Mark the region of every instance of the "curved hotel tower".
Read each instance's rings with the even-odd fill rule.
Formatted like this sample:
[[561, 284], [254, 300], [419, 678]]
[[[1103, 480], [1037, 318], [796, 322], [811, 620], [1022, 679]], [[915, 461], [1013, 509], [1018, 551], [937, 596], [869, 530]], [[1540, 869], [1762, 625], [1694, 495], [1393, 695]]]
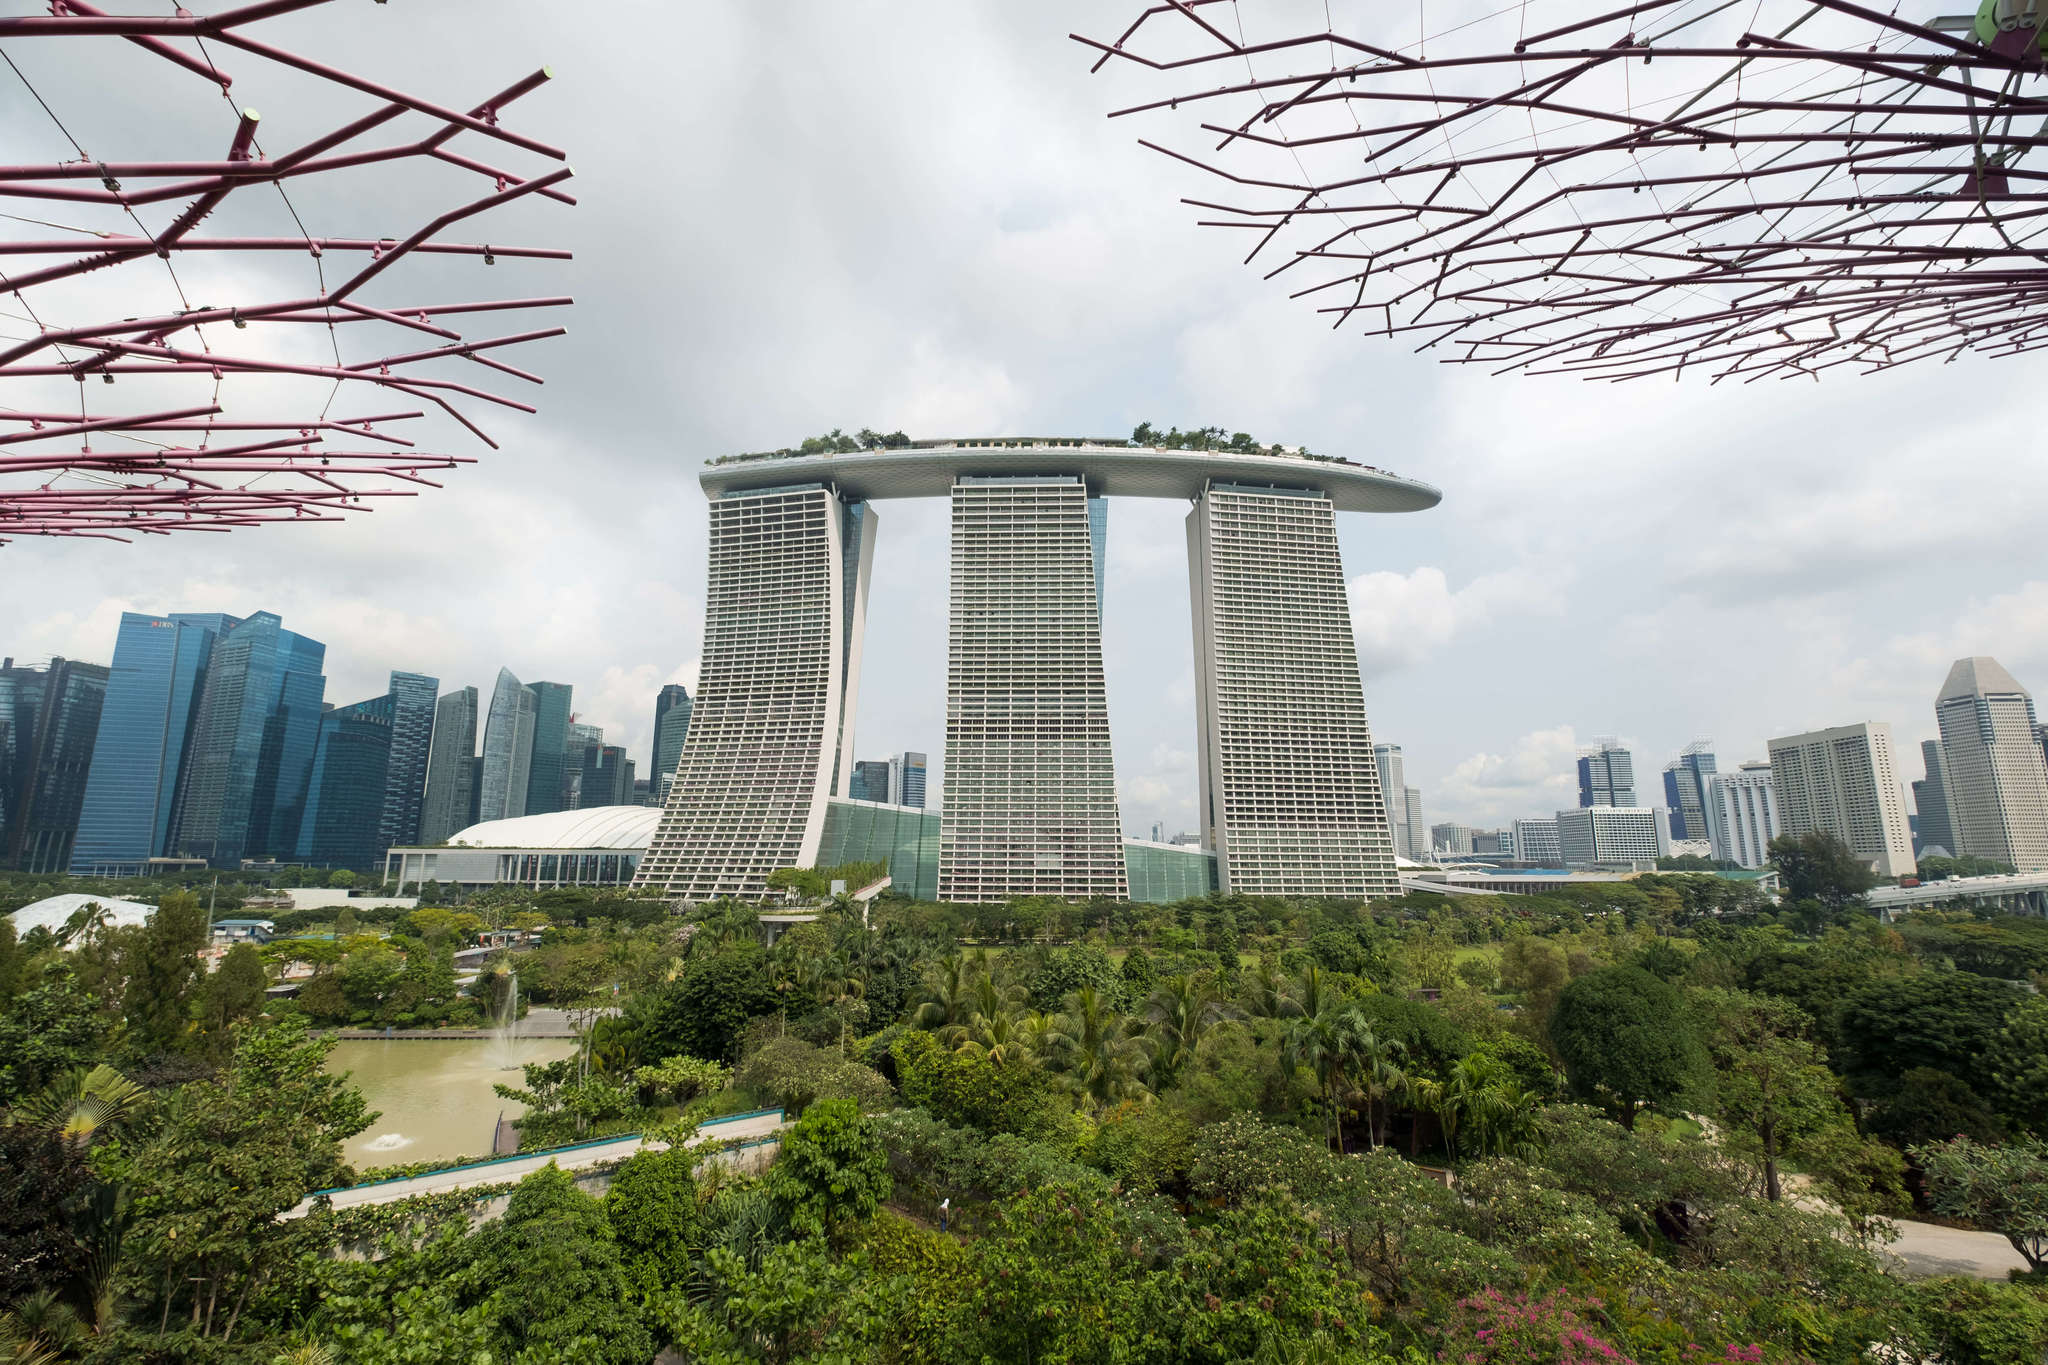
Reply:
[[775, 868], [816, 865], [828, 801], [848, 795], [865, 607], [876, 529], [872, 500], [946, 496], [953, 509], [940, 899], [973, 903], [1029, 895], [1082, 899], [1128, 895], [1107, 714], [1101, 635], [1107, 497], [1181, 497], [1194, 505], [1188, 523], [1197, 682], [1201, 825], [1224, 891], [1253, 895], [1394, 895], [1394, 853], [1366, 716], [1333, 514], [1423, 510], [1441, 499], [1437, 489], [1360, 464], [1288, 451], [1188, 451], [1133, 447], [1113, 440], [1017, 438], [912, 442], [906, 447], [836, 454], [776, 453], [716, 460], [700, 476], [712, 504], [704, 663], [674, 786], [635, 884], [690, 900], [760, 893]]

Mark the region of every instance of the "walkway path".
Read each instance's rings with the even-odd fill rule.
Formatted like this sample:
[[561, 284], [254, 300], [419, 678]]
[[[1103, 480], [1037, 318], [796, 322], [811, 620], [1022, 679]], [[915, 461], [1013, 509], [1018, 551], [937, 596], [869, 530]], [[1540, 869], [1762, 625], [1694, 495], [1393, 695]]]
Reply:
[[[280, 1217], [287, 1220], [310, 1214], [316, 1200], [325, 1195], [336, 1209], [387, 1204], [418, 1196], [459, 1191], [515, 1182], [551, 1164], [570, 1172], [622, 1162], [642, 1150], [665, 1151], [667, 1144], [633, 1134], [455, 1167], [418, 1176], [317, 1192]], [[774, 1109], [707, 1120], [685, 1146], [732, 1140], [773, 1139], [787, 1124], [782, 1110]]]
[[2026, 1270], [2026, 1262], [2003, 1235], [1966, 1230], [1907, 1220], [1898, 1220], [1899, 1237], [1885, 1249], [1902, 1262], [1905, 1273], [1916, 1277], [1961, 1276], [1983, 1279], [2006, 1279], [2009, 1271]]

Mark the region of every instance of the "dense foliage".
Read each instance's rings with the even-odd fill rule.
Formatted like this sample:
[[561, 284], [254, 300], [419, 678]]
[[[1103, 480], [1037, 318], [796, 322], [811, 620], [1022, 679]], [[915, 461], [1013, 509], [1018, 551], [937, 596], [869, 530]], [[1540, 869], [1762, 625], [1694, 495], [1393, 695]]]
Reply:
[[[1751, 883], [1686, 872], [1470, 904], [1421, 894], [1370, 904], [1214, 897], [1177, 904], [834, 905], [808, 878], [785, 878], [820, 914], [769, 942], [753, 907], [719, 902], [681, 917], [613, 892], [497, 893], [413, 912], [326, 911], [274, 944], [199, 959], [205, 920], [182, 890], [141, 930], [89, 923], [0, 945], [0, 1358], [109, 1362], [645, 1362], [667, 1347], [691, 1361], [1566, 1362], [2009, 1362], [2048, 1350], [2048, 1298], [2037, 1281], [1910, 1280], [1882, 1252], [1895, 1219], [1915, 1211], [1999, 1234], [2038, 1266], [2048, 1247], [2048, 1019], [2038, 923], [1941, 909], [1883, 926], [1864, 913], [1856, 870], [1819, 845], [1783, 850], [1799, 894], [1768, 905]], [[569, 1010], [582, 1046], [508, 1084], [528, 1150], [629, 1131], [665, 1140], [594, 1179], [549, 1168], [513, 1187], [338, 1211], [306, 1196], [351, 1181], [340, 1144], [374, 1119], [360, 1092], [329, 1071], [319, 1027], [369, 1021], [429, 1026], [501, 1018], [532, 1001]], [[772, 1165], [704, 1141], [707, 1118], [781, 1108], [789, 1118]], [[452, 971], [454, 949], [502, 927], [532, 930], [467, 984]]]

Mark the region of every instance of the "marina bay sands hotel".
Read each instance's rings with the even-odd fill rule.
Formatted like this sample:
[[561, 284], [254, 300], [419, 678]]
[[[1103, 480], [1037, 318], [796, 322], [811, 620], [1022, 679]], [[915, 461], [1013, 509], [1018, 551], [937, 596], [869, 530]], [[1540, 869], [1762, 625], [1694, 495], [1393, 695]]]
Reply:
[[1370, 736], [1335, 527], [1337, 512], [1401, 513], [1435, 506], [1439, 490], [1362, 464], [1275, 447], [1252, 451], [1139, 448], [1113, 439], [938, 439], [852, 453], [732, 456], [705, 466], [700, 482], [709, 498], [709, 576], [699, 689], [670, 797], [634, 884], [692, 901], [759, 894], [775, 868], [817, 865], [829, 804], [848, 796], [867, 598], [879, 535], [875, 503], [897, 498], [949, 497], [952, 511], [947, 703], [938, 898], [981, 903], [1025, 896], [1126, 899], [1129, 890], [1113, 766], [1101, 636], [1107, 498], [1126, 496], [1187, 499], [1197, 707], [1200, 830], [1222, 890], [1249, 895], [1372, 896], [1396, 894], [1392, 842]]

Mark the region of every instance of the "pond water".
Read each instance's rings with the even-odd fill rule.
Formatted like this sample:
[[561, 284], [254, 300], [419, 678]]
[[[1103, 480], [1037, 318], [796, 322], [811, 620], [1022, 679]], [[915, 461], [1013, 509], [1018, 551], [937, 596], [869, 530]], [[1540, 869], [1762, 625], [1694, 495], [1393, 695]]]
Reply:
[[498, 1116], [517, 1117], [524, 1107], [494, 1094], [493, 1084], [520, 1085], [522, 1065], [570, 1057], [578, 1044], [569, 1039], [388, 1040], [340, 1041], [327, 1059], [329, 1072], [350, 1073], [373, 1110], [382, 1114], [368, 1129], [345, 1144], [345, 1157], [356, 1169], [465, 1156], [488, 1157]]

